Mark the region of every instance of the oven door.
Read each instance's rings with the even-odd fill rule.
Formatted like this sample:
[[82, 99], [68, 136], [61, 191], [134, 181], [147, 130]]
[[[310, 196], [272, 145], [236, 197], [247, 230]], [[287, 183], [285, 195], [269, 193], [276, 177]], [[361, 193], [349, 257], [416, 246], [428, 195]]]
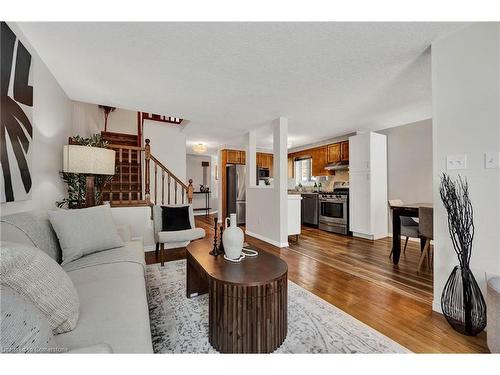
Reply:
[[321, 222], [327, 223], [342, 224], [347, 225], [347, 205], [345, 200], [339, 199], [330, 199], [328, 200], [320, 200], [320, 207], [319, 218]]

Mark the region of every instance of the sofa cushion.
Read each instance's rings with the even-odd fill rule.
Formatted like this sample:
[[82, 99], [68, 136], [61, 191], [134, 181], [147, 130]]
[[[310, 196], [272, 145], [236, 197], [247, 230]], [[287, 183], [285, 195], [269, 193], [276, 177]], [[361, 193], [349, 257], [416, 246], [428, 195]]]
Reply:
[[60, 349], [55, 342], [52, 330], [48, 321], [39, 309], [30, 301], [7, 286], [0, 286], [0, 351], [11, 353], [51, 353], [58, 352]]
[[135, 263], [145, 268], [145, 259], [142, 241], [138, 240], [134, 240], [125, 243], [123, 247], [112, 249], [91, 254], [83, 257], [67, 264], [63, 265], [63, 269], [67, 272], [73, 271], [79, 269], [105, 264], [110, 264], [114, 263], [127, 262]]
[[123, 242], [119, 235], [111, 213], [111, 209], [109, 205], [104, 205], [89, 208], [66, 210], [61, 209], [48, 212], [49, 219], [58, 237], [62, 250], [62, 264], [68, 263], [85, 255], [96, 252], [109, 249], [123, 246]]
[[21, 243], [35, 246], [46, 253], [59, 264], [62, 260], [62, 254], [58, 239], [51, 225], [46, 211], [28, 211], [0, 217], [1, 226], [2, 240], [7, 241]]
[[58, 343], [67, 349], [71, 349], [88, 346], [104, 342], [108, 344], [114, 353], [153, 353], [143, 265], [132, 262], [124, 261], [113, 263], [106, 263], [77, 269], [67, 272], [78, 292], [81, 302], [80, 317], [77, 327], [72, 331], [57, 336]]
[[38, 307], [48, 320], [51, 327], [55, 333], [65, 332], [74, 328], [78, 320], [79, 312], [79, 302], [78, 295], [69, 277], [59, 265], [45, 253], [36, 247], [2, 241], [0, 245], [0, 276], [1, 284], [11, 288], [29, 300]]

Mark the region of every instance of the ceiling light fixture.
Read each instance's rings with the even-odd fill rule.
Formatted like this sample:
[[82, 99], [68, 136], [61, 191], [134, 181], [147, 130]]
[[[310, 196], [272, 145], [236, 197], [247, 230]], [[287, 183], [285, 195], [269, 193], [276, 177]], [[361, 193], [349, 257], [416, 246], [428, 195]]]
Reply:
[[192, 147], [193, 151], [197, 152], [198, 153], [203, 153], [207, 151], [207, 146], [201, 143], [197, 144]]

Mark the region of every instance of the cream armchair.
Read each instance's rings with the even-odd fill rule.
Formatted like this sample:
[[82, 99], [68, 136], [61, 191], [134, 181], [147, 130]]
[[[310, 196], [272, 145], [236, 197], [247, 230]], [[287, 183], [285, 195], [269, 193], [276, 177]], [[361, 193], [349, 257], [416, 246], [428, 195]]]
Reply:
[[184, 207], [189, 206], [189, 218], [191, 226], [191, 229], [175, 231], [163, 231], [162, 210], [161, 206], [157, 205], [153, 205], [153, 214], [154, 234], [156, 245], [156, 253], [160, 255], [161, 266], [164, 266], [164, 253], [165, 249], [181, 248], [187, 246], [191, 241], [205, 237], [205, 230], [202, 228], [196, 228], [195, 225], [194, 214], [192, 205], [186, 204], [179, 205], [165, 205], [169, 207]]

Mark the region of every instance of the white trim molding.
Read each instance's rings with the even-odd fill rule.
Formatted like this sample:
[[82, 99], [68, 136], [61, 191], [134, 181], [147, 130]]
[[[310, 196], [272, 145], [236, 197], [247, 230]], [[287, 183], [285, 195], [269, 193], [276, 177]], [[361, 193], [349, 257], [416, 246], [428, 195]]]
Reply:
[[256, 238], [263, 241], [280, 248], [284, 248], [289, 246], [288, 240], [287, 242], [281, 243], [279, 242], [266, 237], [246, 230], [245, 233], [246, 234], [249, 236]]

